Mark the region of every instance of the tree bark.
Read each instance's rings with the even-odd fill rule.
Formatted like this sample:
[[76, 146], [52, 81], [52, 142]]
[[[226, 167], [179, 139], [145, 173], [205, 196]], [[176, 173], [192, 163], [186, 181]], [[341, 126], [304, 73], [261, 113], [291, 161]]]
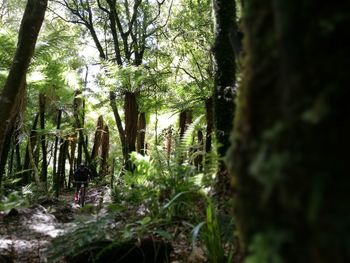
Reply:
[[213, 126], [214, 118], [213, 113], [214, 115], [213, 108], [213, 98], [211, 97], [207, 99], [206, 99], [205, 103], [206, 113], [206, 121], [207, 125], [206, 130], [205, 151], [206, 153], [210, 153], [212, 148], [212, 138]]
[[96, 157], [99, 155], [99, 151], [101, 146], [102, 140], [103, 131], [104, 125], [103, 117], [101, 114], [98, 119], [95, 133], [94, 142], [91, 155], [91, 161], [94, 162]]
[[204, 144], [204, 139], [203, 132], [200, 130], [198, 130], [197, 135], [197, 143], [196, 156], [194, 162], [196, 167], [198, 171], [202, 171], [203, 169], [203, 162]]
[[[22, 181], [23, 185], [29, 184], [30, 182], [31, 173], [30, 166], [30, 156], [33, 155], [33, 151], [36, 144], [37, 138], [37, 130], [36, 132], [39, 116], [38, 112], [35, 116], [29, 138], [28, 139], [23, 167], [24, 171], [25, 171], [23, 174]], [[30, 148], [32, 152], [30, 154]]]
[[245, 73], [239, 96], [239, 104], [233, 137], [233, 145], [227, 160], [233, 177], [234, 186], [237, 193], [235, 204], [235, 217], [240, 236], [246, 248], [251, 247], [250, 256], [257, 259], [258, 251], [264, 248], [275, 248], [273, 250], [265, 249], [265, 262], [338, 263], [350, 261], [349, 244], [350, 215], [349, 210], [350, 197], [348, 187], [350, 183], [348, 159], [349, 129], [348, 91], [350, 84], [348, 72], [350, 64], [349, 56], [350, 36], [349, 27], [350, 21], [349, 2], [344, 1], [335, 3], [312, 0], [305, 1], [283, 0], [265, 1], [245, 0], [245, 48], [248, 55], [245, 62]]
[[180, 135], [180, 139], [182, 139], [186, 130], [188, 126], [188, 125], [192, 123], [192, 114], [191, 110], [187, 109], [181, 111], [179, 117], [179, 121]]
[[0, 123], [3, 123], [0, 127], [0, 159], [3, 151], [4, 141], [10, 125], [14, 117], [19, 109], [18, 105], [25, 88], [25, 81], [26, 75], [35, 46], [37, 39], [44, 17], [47, 5], [47, 0], [28, 0], [23, 16], [20, 27], [16, 52], [13, 61], [11, 68], [0, 97], [0, 102], [1, 106], [0, 111]]
[[146, 124], [146, 117], [145, 112], [141, 112], [139, 115], [138, 121], [138, 125], [137, 144], [137, 152], [141, 153], [143, 156], [145, 153], [145, 142]]
[[40, 120], [41, 138], [42, 157], [41, 176], [41, 181], [45, 183], [47, 182], [47, 165], [48, 167], [47, 160], [47, 150], [46, 145], [45, 126], [45, 118], [46, 96], [42, 93], [40, 93], [39, 96], [39, 106]]
[[57, 115], [56, 126], [56, 132], [54, 148], [53, 166], [53, 181], [56, 182], [57, 180], [56, 175], [57, 177], [57, 166], [56, 168], [57, 160], [57, 156], [58, 148], [59, 136], [56, 134], [60, 132], [60, 128], [62, 116], [62, 109], [58, 109]]
[[136, 94], [132, 92], [126, 92], [125, 95], [124, 107], [125, 117], [125, 138], [126, 142], [127, 154], [126, 169], [128, 170], [132, 169], [132, 166], [129, 160], [130, 158], [130, 153], [134, 151], [136, 151], [136, 144], [137, 130], [138, 110], [138, 106], [136, 96]]
[[[234, 101], [235, 94], [234, 91], [236, 82], [235, 75], [235, 55], [234, 50], [230, 42], [230, 36], [236, 29], [236, 7], [235, 0], [214, 0], [214, 8], [216, 20], [216, 36], [214, 48], [214, 57], [216, 62], [215, 77], [215, 84], [213, 101], [214, 109], [214, 122], [216, 137], [218, 145], [218, 154], [220, 158], [224, 157], [230, 145], [229, 136], [233, 126], [233, 122], [235, 106]], [[216, 191], [219, 196], [228, 195], [230, 191], [230, 184], [226, 166], [222, 158], [219, 163], [219, 169], [217, 175]]]
[[79, 96], [81, 96], [82, 92], [77, 90], [75, 93], [74, 102], [73, 100], [74, 109], [75, 127], [78, 133], [78, 148], [77, 161], [78, 165], [83, 163], [83, 151], [84, 139], [84, 135], [82, 131], [83, 127], [82, 126], [83, 120], [82, 111], [83, 99]]
[[0, 187], [2, 180], [4, 172], [5, 174], [5, 169], [7, 161], [9, 150], [10, 152], [11, 144], [11, 140], [14, 129], [13, 124], [11, 128], [7, 133], [6, 136], [4, 143], [3, 152], [1, 156], [2, 156], [0, 162]]
[[108, 169], [109, 169], [108, 165], [109, 149], [110, 145], [109, 138], [109, 129], [107, 125], [106, 124], [103, 130], [101, 144], [101, 160], [100, 171], [100, 175], [104, 176], [108, 174]]
[[116, 98], [114, 93], [112, 92], [109, 93], [110, 100], [110, 104], [112, 108], [116, 123], [119, 135], [120, 140], [121, 142], [123, 155], [124, 161], [126, 161], [128, 157], [127, 156], [127, 148], [125, 136], [125, 132], [122, 123], [122, 121], [119, 114], [116, 102]]

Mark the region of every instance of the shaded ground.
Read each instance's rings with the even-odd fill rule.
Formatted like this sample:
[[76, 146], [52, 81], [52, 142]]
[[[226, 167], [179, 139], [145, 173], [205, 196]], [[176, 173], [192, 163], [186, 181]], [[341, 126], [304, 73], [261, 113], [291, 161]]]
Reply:
[[[92, 225], [103, 221], [108, 213], [107, 207], [111, 202], [111, 197], [108, 187], [89, 187], [86, 196], [86, 206], [82, 209], [73, 203], [73, 191], [66, 192], [62, 194], [59, 200], [42, 200], [40, 203], [28, 208], [13, 209], [7, 213], [0, 212], [0, 263], [5, 262], [31, 263], [42, 262], [47, 262], [47, 257], [52, 255], [48, 254], [47, 248], [52, 247], [52, 243], [55, 238], [61, 235], [67, 236], [67, 240], [63, 239], [57, 247], [62, 246], [68, 249], [72, 246], [70, 242], [78, 242], [69, 237], [69, 233], [73, 230], [81, 229], [86, 226], [86, 230]], [[177, 222], [166, 230], [174, 234], [172, 241], [172, 251], [170, 259], [171, 262], [206, 262], [202, 248], [196, 248], [192, 250], [188, 242], [189, 233], [185, 233], [182, 222]], [[147, 209], [142, 206], [138, 207], [130, 207], [116, 217], [108, 224], [103, 225], [103, 232], [97, 228], [96, 233], [90, 233], [88, 234], [99, 236], [108, 235], [117, 229], [121, 229], [127, 225], [134, 224], [129, 220], [137, 220], [137, 218], [142, 218]], [[68, 262], [64, 259], [54, 262]], [[151, 238], [145, 234], [145, 239]], [[55, 253], [63, 253], [58, 251]]]
[[[63, 193], [59, 200], [43, 200], [38, 204], [28, 208], [11, 209], [8, 213], [0, 212], [0, 263], [5, 262], [17, 262], [21, 263], [30, 262], [46, 262], [45, 250], [52, 240], [56, 237], [76, 227], [74, 220], [80, 213], [79, 207], [73, 204], [73, 191]], [[103, 212], [102, 206], [106, 203], [110, 202], [110, 196], [107, 188], [103, 187], [89, 188], [86, 197], [86, 203], [96, 210]], [[97, 217], [99, 215], [90, 215], [86, 213], [86, 220]]]

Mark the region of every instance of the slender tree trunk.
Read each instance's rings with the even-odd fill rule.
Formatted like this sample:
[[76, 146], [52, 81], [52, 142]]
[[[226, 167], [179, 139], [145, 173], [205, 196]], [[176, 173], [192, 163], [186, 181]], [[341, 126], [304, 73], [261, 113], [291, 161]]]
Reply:
[[18, 172], [16, 171], [21, 171], [22, 169], [21, 153], [20, 148], [20, 143], [18, 138], [18, 134], [16, 134], [15, 146], [15, 150], [16, 166], [16, 170], [14, 171]]
[[101, 114], [98, 119], [95, 133], [94, 142], [91, 154], [91, 160], [92, 162], [96, 162], [96, 157], [97, 157], [101, 154], [99, 154], [101, 146], [102, 140], [104, 124], [103, 117]]
[[81, 91], [76, 91], [73, 103], [74, 105], [74, 117], [76, 121], [75, 123], [75, 127], [78, 132], [78, 150], [77, 161], [78, 165], [81, 164], [82, 164], [83, 149], [84, 139], [84, 135], [82, 131], [82, 121], [83, 123], [82, 116], [82, 112], [81, 107], [82, 109], [83, 100], [81, 97], [82, 94]]
[[180, 139], [182, 139], [186, 129], [186, 115], [187, 111], [185, 110], [183, 111], [181, 111], [179, 117], [179, 123], [180, 135]]
[[202, 171], [203, 167], [203, 163], [204, 145], [204, 139], [203, 132], [200, 130], [198, 130], [197, 135], [197, 145], [195, 161], [195, 165], [198, 171]]
[[42, 133], [41, 138], [42, 158], [41, 178], [41, 181], [45, 183], [46, 185], [47, 179], [47, 150], [46, 145], [45, 126], [45, 111], [46, 97], [44, 94], [40, 93], [39, 96], [39, 102], [40, 122], [40, 128]]
[[15, 152], [15, 146], [13, 143], [12, 147], [9, 161], [8, 170], [8, 174], [11, 176], [13, 173], [14, 160]]
[[111, 91], [109, 95], [110, 97], [110, 104], [112, 108], [114, 115], [118, 131], [120, 140], [121, 142], [123, 155], [124, 161], [125, 163], [127, 159], [128, 158], [126, 140], [125, 137], [125, 133], [120, 116], [118, 110], [116, 102], [116, 98], [114, 93], [112, 92]]
[[56, 132], [54, 148], [53, 166], [53, 181], [56, 182], [57, 180], [57, 166], [56, 168], [57, 161], [57, 157], [59, 137], [59, 136], [56, 134], [60, 132], [60, 128], [62, 116], [62, 109], [58, 109], [57, 115], [56, 126]]
[[205, 101], [206, 115], [206, 121], [207, 125], [206, 130], [205, 151], [206, 153], [210, 153], [212, 148], [212, 140], [213, 124], [214, 120], [213, 113], [214, 115], [213, 108], [213, 101], [212, 96]]
[[141, 112], [139, 115], [138, 122], [138, 126], [137, 143], [137, 152], [141, 153], [143, 156], [145, 153], [145, 142], [146, 124], [146, 117], [144, 112]]
[[35, 46], [37, 39], [44, 17], [47, 5], [47, 0], [28, 0], [23, 16], [20, 27], [16, 52], [13, 61], [10, 71], [1, 94], [0, 99], [1, 108], [0, 109], [0, 123], [2, 124], [0, 127], [0, 160], [2, 153], [6, 135], [13, 120], [19, 109], [19, 102], [23, 96], [26, 88], [25, 81], [26, 75]]
[[70, 164], [69, 175], [68, 188], [70, 188], [73, 178], [75, 167], [76, 166], [75, 162], [75, 158], [76, 142], [76, 134], [75, 137], [70, 143], [70, 158], [69, 162]]
[[179, 121], [180, 135], [180, 139], [182, 139], [186, 131], [188, 126], [192, 123], [193, 119], [191, 110], [187, 109], [182, 111], [181, 110], [179, 117]]
[[264, 260], [259, 262], [337, 263], [350, 262], [349, 243], [350, 216], [349, 212], [350, 194], [349, 196], [350, 172], [348, 159], [349, 143], [349, 76], [350, 16], [348, 12], [350, 5], [348, 1], [334, 2], [279, 0], [273, 1], [245, 0], [245, 46], [247, 54], [244, 79], [239, 95], [239, 104], [233, 137], [233, 147], [228, 156], [228, 161], [237, 194], [235, 201], [235, 218], [240, 235], [246, 249], [251, 248], [249, 252], [251, 261], [258, 261], [258, 256], [264, 251]]
[[[235, 74], [235, 55], [234, 50], [230, 42], [230, 37], [236, 30], [236, 9], [235, 0], [214, 0], [214, 8], [216, 20], [216, 36], [214, 50], [214, 55], [216, 62], [214, 97], [213, 101], [214, 109], [214, 122], [216, 137], [218, 145], [218, 155], [222, 158], [224, 157], [230, 145], [229, 138], [233, 125], [234, 112], [235, 108], [234, 102]], [[219, 169], [217, 175], [216, 191], [219, 197], [230, 194], [230, 184], [226, 165], [221, 158], [219, 165]]]
[[3, 177], [4, 172], [5, 174], [5, 169], [7, 161], [9, 150], [10, 152], [11, 144], [11, 140], [14, 129], [13, 125], [6, 135], [5, 141], [4, 142], [3, 153], [1, 154], [0, 167], [0, 186], [1, 184], [2, 179]]
[[166, 154], [168, 162], [169, 162], [172, 150], [173, 133], [172, 127], [170, 127], [172, 126], [168, 127], [166, 134], [166, 139], [165, 144], [166, 150]]
[[54, 188], [56, 197], [58, 197], [60, 193], [61, 189], [65, 188], [64, 187], [65, 179], [65, 165], [67, 156], [68, 148], [68, 141], [62, 138], [60, 141], [60, 146], [58, 162], [57, 173], [56, 179], [54, 183]]
[[109, 170], [108, 164], [109, 148], [110, 144], [109, 139], [109, 129], [107, 125], [106, 124], [103, 130], [102, 138], [101, 153], [101, 160], [100, 171], [100, 175], [104, 176], [108, 174], [108, 168]]
[[30, 155], [34, 156], [33, 155], [33, 152], [30, 153], [30, 148], [32, 152], [33, 151], [36, 144], [37, 138], [37, 130], [36, 132], [39, 116], [38, 112], [35, 116], [33, 123], [32, 129], [29, 136], [27, 145], [26, 150], [23, 168], [25, 172], [24, 171], [23, 176], [22, 183], [25, 185], [30, 183], [30, 178], [32, 173], [31, 170], [29, 170], [31, 166], [30, 165], [31, 161], [30, 160]]

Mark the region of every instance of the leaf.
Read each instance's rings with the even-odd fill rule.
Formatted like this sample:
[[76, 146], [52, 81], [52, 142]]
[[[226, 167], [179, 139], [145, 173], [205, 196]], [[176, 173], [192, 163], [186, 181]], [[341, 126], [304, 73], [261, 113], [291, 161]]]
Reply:
[[173, 234], [168, 232], [168, 231], [161, 230], [157, 230], [153, 232], [156, 234], [157, 234], [162, 237], [168, 240], [172, 239], [173, 238]]
[[206, 222], [204, 221], [200, 223], [193, 228], [192, 233], [192, 247], [195, 247], [195, 244], [199, 234], [199, 232], [204, 224], [206, 224]]

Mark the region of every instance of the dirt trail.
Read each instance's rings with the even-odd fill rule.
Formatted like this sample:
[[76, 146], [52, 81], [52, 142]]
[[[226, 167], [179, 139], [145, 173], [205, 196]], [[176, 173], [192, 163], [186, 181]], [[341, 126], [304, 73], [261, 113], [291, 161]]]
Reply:
[[[76, 216], [80, 214], [80, 209], [78, 205], [73, 204], [73, 192], [66, 192], [57, 200], [43, 200], [39, 203], [29, 208], [15, 208], [6, 213], [0, 211], [0, 263], [4, 262], [27, 263], [46, 262], [45, 252], [52, 239], [76, 227], [74, 220]], [[89, 187], [86, 194], [86, 204], [89, 205], [94, 213], [84, 213], [86, 220], [94, 220], [106, 213], [106, 204], [111, 202], [109, 191], [107, 187]]]

